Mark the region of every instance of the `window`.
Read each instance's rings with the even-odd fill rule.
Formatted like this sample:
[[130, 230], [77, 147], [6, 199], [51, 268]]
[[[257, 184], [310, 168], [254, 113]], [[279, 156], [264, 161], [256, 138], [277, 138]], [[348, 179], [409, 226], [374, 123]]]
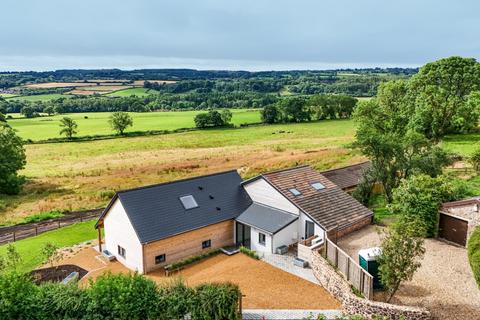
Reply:
[[126, 250], [122, 247], [118, 245], [117, 247], [118, 253], [121, 257], [126, 258]]
[[295, 188], [292, 188], [288, 190], [295, 196], [297, 196], [301, 195], [301, 192]]
[[322, 183], [318, 182], [312, 184], [311, 185], [314, 189], [319, 190], [325, 189], [325, 187]]
[[181, 201], [183, 205], [186, 210], [191, 209], [198, 207], [198, 205], [195, 199], [192, 195], [186, 195], [188, 196], [184, 196], [180, 197], [180, 201]]
[[262, 233], [259, 233], [259, 244], [261, 245], [265, 245], [266, 241], [266, 235]]
[[166, 254], [162, 254], [155, 257], [155, 264], [160, 264], [165, 262], [166, 260]]
[[202, 244], [202, 249], [205, 249], [211, 247], [211, 240], [209, 239], [210, 240], [203, 241]]

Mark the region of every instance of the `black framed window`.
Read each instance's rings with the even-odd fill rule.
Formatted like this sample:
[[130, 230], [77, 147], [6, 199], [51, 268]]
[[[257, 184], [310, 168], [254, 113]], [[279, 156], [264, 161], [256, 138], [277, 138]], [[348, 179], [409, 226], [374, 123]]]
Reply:
[[126, 258], [126, 250], [122, 247], [118, 245], [117, 247], [118, 253], [121, 257]]
[[160, 264], [165, 262], [166, 260], [166, 254], [160, 254], [162, 255], [157, 255], [155, 258], [155, 264]]
[[259, 233], [259, 244], [261, 245], [265, 245], [266, 243], [266, 235], [262, 233]]
[[210, 248], [211, 246], [211, 240], [209, 239], [210, 240], [203, 241], [202, 244], [202, 249]]

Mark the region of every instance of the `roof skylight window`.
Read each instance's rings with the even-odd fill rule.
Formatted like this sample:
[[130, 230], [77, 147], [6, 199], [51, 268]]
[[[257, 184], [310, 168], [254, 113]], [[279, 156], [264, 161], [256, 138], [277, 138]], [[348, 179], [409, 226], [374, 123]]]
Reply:
[[318, 182], [314, 183], [311, 184], [311, 185], [314, 189], [319, 190], [325, 189], [325, 187], [322, 183]]
[[295, 196], [300, 196], [302, 193], [298, 190], [296, 188], [292, 188], [288, 190]]
[[192, 209], [198, 207], [198, 205], [195, 199], [192, 195], [187, 195], [179, 198], [183, 205], [186, 210]]

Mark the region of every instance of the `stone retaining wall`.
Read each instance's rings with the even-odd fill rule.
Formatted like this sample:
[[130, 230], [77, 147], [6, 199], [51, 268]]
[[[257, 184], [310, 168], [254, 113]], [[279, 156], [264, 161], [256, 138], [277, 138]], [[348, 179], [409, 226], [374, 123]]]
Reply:
[[350, 315], [360, 315], [368, 319], [372, 319], [375, 315], [387, 317], [388, 319], [397, 320], [403, 319], [410, 320], [428, 320], [432, 319], [430, 312], [422, 308], [395, 305], [386, 303], [373, 301], [358, 297], [353, 293], [348, 282], [330, 266], [330, 264], [322, 257], [318, 251], [312, 251], [311, 256], [311, 267], [315, 276], [323, 287], [339, 300], [341, 301], [344, 312]]

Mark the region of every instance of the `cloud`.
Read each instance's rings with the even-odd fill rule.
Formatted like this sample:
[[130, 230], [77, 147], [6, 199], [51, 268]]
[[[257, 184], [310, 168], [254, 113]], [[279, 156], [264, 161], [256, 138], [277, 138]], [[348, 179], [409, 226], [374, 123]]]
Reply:
[[11, 70], [15, 68], [30, 69], [89, 67], [111, 67], [114, 61], [117, 67], [170, 67], [194, 66], [202, 67], [255, 69], [259, 67], [267, 69], [290, 68], [311, 69], [324, 66], [417, 65], [449, 55], [480, 56], [480, 44], [477, 40], [477, 33], [480, 28], [479, 3], [472, 0], [458, 2], [425, 0], [421, 1], [407, 0], [397, 2], [374, 0], [302, 0], [296, 1], [274, 0], [189, 0], [162, 1], [156, 0], [117, 1], [111, 0], [85, 0], [74, 2], [62, 0], [3, 0], [0, 39], [0, 69]]

